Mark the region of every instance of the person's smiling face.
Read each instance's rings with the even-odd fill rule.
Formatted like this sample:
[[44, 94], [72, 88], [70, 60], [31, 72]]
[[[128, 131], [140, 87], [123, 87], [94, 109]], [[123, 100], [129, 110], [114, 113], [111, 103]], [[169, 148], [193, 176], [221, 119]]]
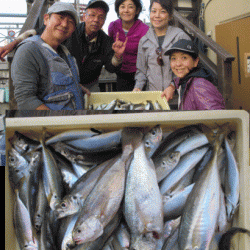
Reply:
[[173, 72], [176, 76], [180, 78], [184, 78], [193, 68], [197, 67], [199, 60], [198, 56], [195, 60], [191, 55], [190, 55], [184, 52], [178, 51], [174, 52], [173, 52], [170, 57], [170, 65]]
[[97, 33], [102, 28], [104, 24], [106, 19], [106, 15], [105, 11], [101, 8], [88, 8], [86, 11], [85, 17], [84, 19], [86, 32], [89, 36], [93, 34], [93, 33]]
[[122, 20], [122, 21], [127, 22], [131, 22], [135, 21], [135, 17], [139, 12], [140, 11], [136, 9], [136, 6], [132, 0], [125, 0], [119, 7], [119, 15]]
[[155, 2], [152, 5], [150, 13], [150, 21], [152, 25], [155, 29], [165, 29], [167, 26], [168, 28], [168, 24], [171, 19], [171, 17], [169, 14], [166, 9], [162, 8], [162, 7], [159, 3]]
[[44, 18], [44, 23], [46, 27], [46, 31], [49, 33], [50, 39], [50, 40], [54, 40], [58, 41], [59, 44], [71, 36], [74, 31], [76, 27], [75, 21], [73, 17], [67, 13], [63, 12], [59, 13], [53, 13], [50, 15], [46, 14]]

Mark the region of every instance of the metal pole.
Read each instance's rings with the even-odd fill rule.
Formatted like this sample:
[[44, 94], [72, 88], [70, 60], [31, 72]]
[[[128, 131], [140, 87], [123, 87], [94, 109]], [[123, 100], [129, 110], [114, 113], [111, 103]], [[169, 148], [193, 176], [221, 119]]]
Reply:
[[74, 0], [74, 5], [76, 10], [79, 15], [80, 15], [79, 2], [79, 0]]

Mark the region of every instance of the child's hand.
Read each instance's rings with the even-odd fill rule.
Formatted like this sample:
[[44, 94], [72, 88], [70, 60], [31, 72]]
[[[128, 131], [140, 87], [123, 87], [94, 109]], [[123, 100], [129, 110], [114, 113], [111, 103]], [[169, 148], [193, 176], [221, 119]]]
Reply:
[[164, 96], [168, 102], [170, 100], [173, 99], [174, 94], [175, 90], [175, 87], [172, 85], [168, 86], [162, 93], [161, 95], [162, 99]]

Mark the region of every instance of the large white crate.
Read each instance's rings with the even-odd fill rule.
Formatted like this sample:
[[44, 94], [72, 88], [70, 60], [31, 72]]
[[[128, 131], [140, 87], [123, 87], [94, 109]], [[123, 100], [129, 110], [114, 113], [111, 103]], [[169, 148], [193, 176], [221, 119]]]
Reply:
[[[140, 113], [120, 114], [95, 115], [77, 116], [36, 117], [16, 118], [6, 118], [6, 151], [11, 147], [7, 139], [12, 137], [15, 131], [19, 131], [20, 133], [29, 134], [30, 131], [41, 132], [45, 127], [48, 132], [54, 133], [74, 129], [92, 128], [101, 129], [105, 131], [110, 131], [119, 129], [128, 126], [135, 126], [139, 127], [150, 126], [154, 126], [160, 124], [164, 131], [174, 130], [188, 125], [202, 123], [213, 128], [228, 122], [232, 130], [236, 131], [236, 141], [237, 159], [239, 167], [240, 177], [240, 202], [239, 209], [234, 218], [233, 225], [245, 228], [250, 230], [250, 178], [249, 155], [249, 115], [246, 111], [238, 110], [225, 110], [221, 111], [205, 111], [161, 112]], [[10, 250], [19, 249], [17, 243], [13, 226], [13, 194], [9, 184], [7, 167], [5, 167], [5, 249]], [[250, 241], [248, 236], [240, 235], [236, 241], [238, 250], [250, 250]]]

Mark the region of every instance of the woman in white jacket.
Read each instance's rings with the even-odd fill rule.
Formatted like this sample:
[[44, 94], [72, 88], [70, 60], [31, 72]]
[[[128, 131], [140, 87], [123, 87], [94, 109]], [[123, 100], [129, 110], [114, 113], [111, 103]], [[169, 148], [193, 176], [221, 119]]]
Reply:
[[146, 35], [142, 37], [139, 43], [137, 61], [137, 71], [135, 77], [136, 83], [133, 91], [141, 91], [145, 87], [146, 90], [153, 91], [162, 91], [162, 97], [166, 97], [167, 101], [171, 100], [175, 89], [174, 85], [170, 84], [173, 79], [173, 74], [170, 65], [169, 56], [163, 56], [166, 51], [176, 42], [181, 39], [191, 40], [189, 36], [182, 30], [180, 28], [169, 25], [173, 14], [173, 6], [171, 0], [152, 0], [150, 7], [150, 18], [151, 26]]

